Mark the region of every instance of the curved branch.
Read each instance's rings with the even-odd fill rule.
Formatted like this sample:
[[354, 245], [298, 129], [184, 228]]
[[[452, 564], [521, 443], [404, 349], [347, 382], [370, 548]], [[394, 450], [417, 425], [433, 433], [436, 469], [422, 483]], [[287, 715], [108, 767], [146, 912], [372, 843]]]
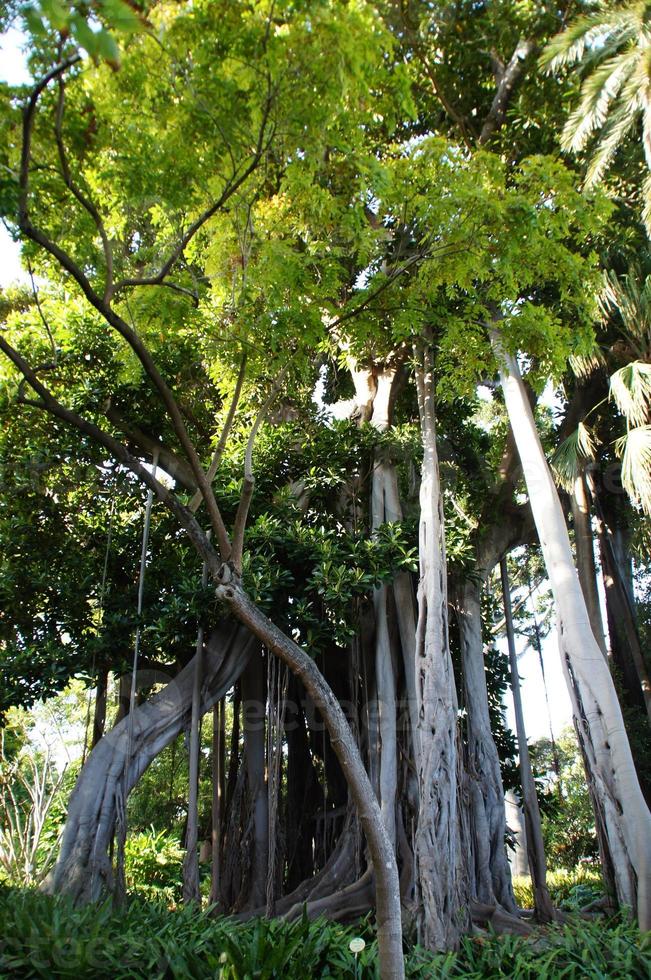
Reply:
[[18, 369], [25, 379], [41, 400], [21, 398], [21, 403], [47, 412], [73, 426], [109, 451], [112, 456], [132, 472], [174, 513], [200, 555], [207, 563], [212, 573], [216, 576], [221, 564], [206, 535], [192, 514], [167, 487], [155, 478], [152, 473], [117, 440], [99, 427], [61, 404], [39, 380], [35, 373], [21, 355], [0, 334], [0, 348]]
[[92, 218], [101, 240], [106, 264], [106, 272], [105, 299], [110, 293], [113, 276], [113, 253], [102, 219], [96, 206], [81, 190], [72, 179], [62, 134], [63, 117], [65, 100], [65, 87], [63, 78], [59, 75], [59, 95], [55, 120], [55, 136], [64, 183], [79, 203]]
[[206, 478], [195, 448], [189, 436], [180, 410], [171, 390], [160, 374], [149, 351], [134, 329], [125, 322], [95, 290], [86, 275], [68, 253], [42, 231], [31, 223], [27, 207], [27, 198], [31, 152], [31, 140], [36, 106], [40, 95], [47, 85], [80, 59], [78, 55], [63, 62], [51, 70], [38, 84], [33, 91], [25, 110], [23, 122], [23, 141], [21, 163], [19, 209], [19, 227], [24, 234], [51, 254], [78, 284], [87, 300], [120, 335], [129, 345], [140, 361], [146, 373], [157, 390], [168, 413], [173, 427], [194, 474], [200, 491], [204, 499], [220, 551], [224, 560], [228, 559], [231, 550], [228, 535], [217, 502]]
[[245, 453], [244, 470], [244, 479], [233, 529], [231, 561], [237, 573], [241, 573], [245, 529], [254, 487], [254, 477], [252, 460], [253, 446], [260, 426], [266, 417], [277, 395], [289, 369], [289, 362], [281, 371], [276, 379], [268, 396], [257, 416], [249, 436]]

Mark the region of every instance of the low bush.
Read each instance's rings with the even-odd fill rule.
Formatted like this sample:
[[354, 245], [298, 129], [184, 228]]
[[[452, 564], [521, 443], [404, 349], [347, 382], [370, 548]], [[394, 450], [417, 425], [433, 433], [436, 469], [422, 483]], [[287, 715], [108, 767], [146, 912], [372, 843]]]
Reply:
[[[552, 902], [556, 907], [570, 911], [576, 911], [588, 905], [604, 894], [603, 879], [598, 868], [589, 866], [581, 866], [573, 870], [558, 869], [547, 874], [547, 883]], [[517, 876], [512, 879], [516, 902], [521, 909], [532, 909], [534, 902], [532, 882], [529, 876]]]
[[[377, 946], [369, 919], [352, 926], [304, 918], [292, 923], [261, 919], [240, 923], [186, 907], [172, 913], [162, 905], [134, 899], [124, 909], [113, 911], [108, 903], [75, 909], [64, 899], [47, 897], [35, 891], [0, 887], [0, 975], [21, 978], [72, 978], [86, 980], [107, 977], [117, 980], [282, 980], [322, 978], [373, 980], [377, 977]], [[649, 936], [641, 939], [634, 925], [622, 919], [587, 922], [577, 919], [564, 926], [540, 931], [530, 939], [490, 936], [464, 939], [458, 953], [433, 956], [415, 947], [407, 955], [407, 978], [424, 980], [441, 977], [475, 980], [554, 980], [560, 976], [567, 980], [649, 980]], [[354, 936], [362, 936], [367, 944], [356, 962], [348, 946]]]

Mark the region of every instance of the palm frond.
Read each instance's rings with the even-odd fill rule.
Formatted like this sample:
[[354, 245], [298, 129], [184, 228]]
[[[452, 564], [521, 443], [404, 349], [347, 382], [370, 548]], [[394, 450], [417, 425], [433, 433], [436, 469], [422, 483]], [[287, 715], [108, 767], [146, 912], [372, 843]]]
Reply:
[[625, 417], [630, 425], [639, 426], [646, 423], [651, 403], [651, 364], [647, 364], [641, 361], [634, 361], [617, 370], [610, 378], [610, 394], [620, 411]]
[[[632, 264], [627, 275], [620, 278], [611, 270], [605, 273], [603, 288], [598, 298], [599, 305], [603, 315], [607, 318], [614, 311], [618, 312], [621, 318], [623, 327], [632, 345], [642, 353], [651, 350], [651, 276], [643, 279], [639, 266]], [[651, 203], [651, 173], [647, 179], [649, 197]]]
[[622, 484], [633, 502], [639, 505], [647, 515], [651, 515], [651, 425], [644, 425], [630, 429], [628, 433], [616, 441], [615, 450], [622, 460], [622, 470], [621, 474]]
[[600, 11], [577, 18], [568, 28], [551, 39], [539, 60], [539, 64], [548, 73], [553, 73], [559, 69], [585, 60], [591, 49], [595, 48], [598, 55], [608, 55], [612, 50], [633, 39], [639, 34], [641, 16], [638, 9], [641, 4], [635, 4], [617, 11]]
[[604, 355], [599, 346], [595, 343], [589, 353], [580, 355], [571, 355], [568, 360], [569, 365], [572, 372], [577, 379], [584, 380], [588, 378], [596, 372], [605, 368], [606, 364], [606, 360]]
[[561, 141], [562, 149], [574, 152], [583, 148], [590, 136], [605, 124], [612, 103], [634, 73], [639, 59], [636, 51], [632, 50], [608, 59], [586, 78], [582, 85], [578, 107], [572, 112], [564, 127]]
[[552, 457], [551, 464], [558, 482], [564, 489], [571, 491], [574, 483], [584, 468], [586, 461], [594, 459], [596, 447], [596, 441], [589, 428], [581, 421], [576, 430], [561, 443]]

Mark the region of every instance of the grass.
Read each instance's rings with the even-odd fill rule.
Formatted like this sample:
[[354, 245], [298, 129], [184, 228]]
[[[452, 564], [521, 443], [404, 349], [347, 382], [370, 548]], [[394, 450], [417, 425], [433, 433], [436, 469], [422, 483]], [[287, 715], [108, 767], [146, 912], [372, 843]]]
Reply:
[[[0, 887], [0, 977], [51, 978], [142, 980], [209, 980], [281, 980], [331, 978], [371, 980], [377, 977], [377, 948], [370, 919], [353, 926], [304, 919], [291, 923], [263, 919], [242, 923], [186, 908], [171, 912], [163, 905], [134, 900], [123, 910], [113, 911], [107, 903], [74, 910], [68, 902], [31, 891]], [[649, 980], [651, 961], [651, 936], [641, 938], [634, 925], [622, 918], [587, 922], [577, 919], [560, 927], [546, 930], [529, 939], [491, 936], [464, 939], [458, 952], [433, 956], [413, 946], [406, 957], [408, 978], [444, 978], [534, 980], [576, 980], [612, 978], [618, 980]], [[350, 939], [360, 935], [367, 943], [357, 962], [349, 949]]]

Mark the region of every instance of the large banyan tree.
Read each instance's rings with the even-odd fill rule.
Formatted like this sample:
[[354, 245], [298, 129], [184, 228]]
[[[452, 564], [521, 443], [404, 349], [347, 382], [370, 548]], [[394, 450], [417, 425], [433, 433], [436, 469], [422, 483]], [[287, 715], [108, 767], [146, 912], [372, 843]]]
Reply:
[[[81, 902], [122, 890], [129, 795], [153, 760], [183, 732], [189, 731], [190, 782], [183, 895], [197, 901], [199, 822], [212, 836], [212, 901], [227, 912], [349, 916], [376, 909], [382, 976], [402, 976], [401, 910], [410, 910], [421, 942], [433, 949], [452, 948], [474, 921], [526, 931], [515, 906], [505, 848], [504, 790], [486, 655], [482, 588], [508, 552], [539, 537], [558, 609], [561, 653], [617, 895], [650, 924], [650, 815], [642, 797], [608, 666], [596, 640], [575, 570], [563, 511], [536, 432], [531, 403], [548, 378], [562, 375], [568, 355], [591, 351], [597, 246], [610, 210], [604, 200], [582, 196], [568, 168], [545, 155], [513, 160], [482, 148], [501, 124], [524, 54], [503, 70], [476, 145], [420, 127], [409, 72], [396, 53], [407, 34], [392, 38], [373, 3], [158, 3], [143, 24], [132, 12], [118, 52], [110, 31], [92, 39], [80, 12], [63, 26], [52, 19], [34, 36], [34, 87], [18, 91], [4, 117], [6, 167], [2, 206], [34, 274], [32, 295], [8, 297], [2, 334], [4, 442], [17, 504], [11, 581], [25, 583], [27, 598], [2, 625], [5, 656], [23, 664], [43, 656], [43, 691], [82, 670], [97, 690], [94, 742], [72, 795], [60, 855], [47, 887]], [[206, 712], [213, 716], [211, 813], [198, 814], [199, 728]], [[103, 724], [108, 674], [120, 677], [121, 706], [113, 728]], [[40, 515], [35, 541], [53, 556], [47, 574], [32, 553], [26, 522]], [[140, 568], [133, 550], [141, 488], [148, 493]], [[478, 408], [477, 385], [493, 390], [490, 420]], [[532, 869], [544, 897], [544, 865]], [[38, 695], [39, 675], [22, 669]]]

